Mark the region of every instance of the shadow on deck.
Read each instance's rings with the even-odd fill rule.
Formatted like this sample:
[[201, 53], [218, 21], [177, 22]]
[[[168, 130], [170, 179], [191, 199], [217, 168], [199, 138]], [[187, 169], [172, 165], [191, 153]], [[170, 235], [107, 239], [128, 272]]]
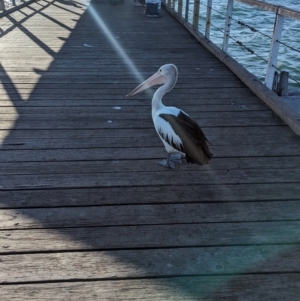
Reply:
[[[163, 9], [161, 19], [144, 18], [142, 7], [135, 7], [130, 0], [113, 5], [103, 0], [93, 2], [96, 14], [81, 1], [48, 1], [42, 0], [0, 19], [0, 73], [1, 77], [0, 102], [0, 216], [0, 276], [2, 300], [185, 300], [298, 300], [300, 277], [299, 245], [300, 139], [279, 119], [237, 78]], [[178, 106], [188, 112], [201, 126], [212, 144], [213, 158], [209, 166], [183, 165], [168, 171], [155, 163], [166, 155], [152, 124], [149, 92], [126, 100], [125, 95], [162, 65], [171, 62], [179, 68], [179, 80], [174, 90], [165, 97], [165, 104]]]

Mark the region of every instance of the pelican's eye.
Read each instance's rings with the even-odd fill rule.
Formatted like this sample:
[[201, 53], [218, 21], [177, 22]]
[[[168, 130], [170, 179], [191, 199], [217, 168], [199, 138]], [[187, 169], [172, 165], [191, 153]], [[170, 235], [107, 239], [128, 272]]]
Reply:
[[160, 74], [162, 71], [161, 67], [159, 70]]

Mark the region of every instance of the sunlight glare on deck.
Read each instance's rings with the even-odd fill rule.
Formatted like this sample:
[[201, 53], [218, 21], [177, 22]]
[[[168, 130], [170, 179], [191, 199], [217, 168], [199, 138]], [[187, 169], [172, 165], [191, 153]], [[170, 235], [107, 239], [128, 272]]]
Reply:
[[126, 52], [118, 42], [101, 17], [99, 13], [95, 9], [91, 3], [88, 8], [89, 13], [90, 13], [94, 20], [97, 24], [100, 30], [104, 31], [103, 32], [114, 49], [122, 59], [123, 61], [136, 78], [137, 80], [141, 82], [143, 81], [143, 77], [142, 77], [140, 72], [139, 71], [136, 67], [134, 63], [130, 58]]

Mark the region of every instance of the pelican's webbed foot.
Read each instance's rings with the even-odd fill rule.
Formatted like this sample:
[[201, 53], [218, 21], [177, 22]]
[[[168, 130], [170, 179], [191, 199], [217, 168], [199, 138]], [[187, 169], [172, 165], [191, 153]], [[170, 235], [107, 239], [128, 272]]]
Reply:
[[159, 165], [163, 166], [168, 168], [175, 169], [175, 163], [177, 163], [182, 164], [182, 160], [183, 156], [179, 153], [168, 153], [167, 159], [165, 159], [161, 161], [158, 162]]

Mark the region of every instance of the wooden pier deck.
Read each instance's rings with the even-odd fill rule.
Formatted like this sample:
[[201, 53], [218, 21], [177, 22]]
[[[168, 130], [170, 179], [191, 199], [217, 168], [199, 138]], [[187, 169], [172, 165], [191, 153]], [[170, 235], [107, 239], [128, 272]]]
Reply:
[[[152, 301], [181, 300], [298, 301], [300, 291], [300, 138], [286, 125], [230, 71], [190, 35], [173, 17], [162, 9], [162, 18], [152, 19], [143, 17], [143, 8], [134, 6], [131, 0], [113, 4], [103, 0], [94, 0], [93, 5], [100, 15], [97, 23], [82, 0], [41, 0], [0, 19], [0, 283], [1, 301], [82, 300], [147, 300]], [[155, 163], [167, 154], [152, 125], [150, 104], [151, 94], [142, 93], [129, 99], [124, 98], [140, 81], [132, 68], [136, 68], [144, 80], [162, 65], [171, 62], [179, 67], [179, 80], [174, 90], [165, 97], [165, 104], [178, 106], [185, 110], [200, 124], [211, 143], [214, 156], [209, 166], [184, 165], [168, 171]]]

